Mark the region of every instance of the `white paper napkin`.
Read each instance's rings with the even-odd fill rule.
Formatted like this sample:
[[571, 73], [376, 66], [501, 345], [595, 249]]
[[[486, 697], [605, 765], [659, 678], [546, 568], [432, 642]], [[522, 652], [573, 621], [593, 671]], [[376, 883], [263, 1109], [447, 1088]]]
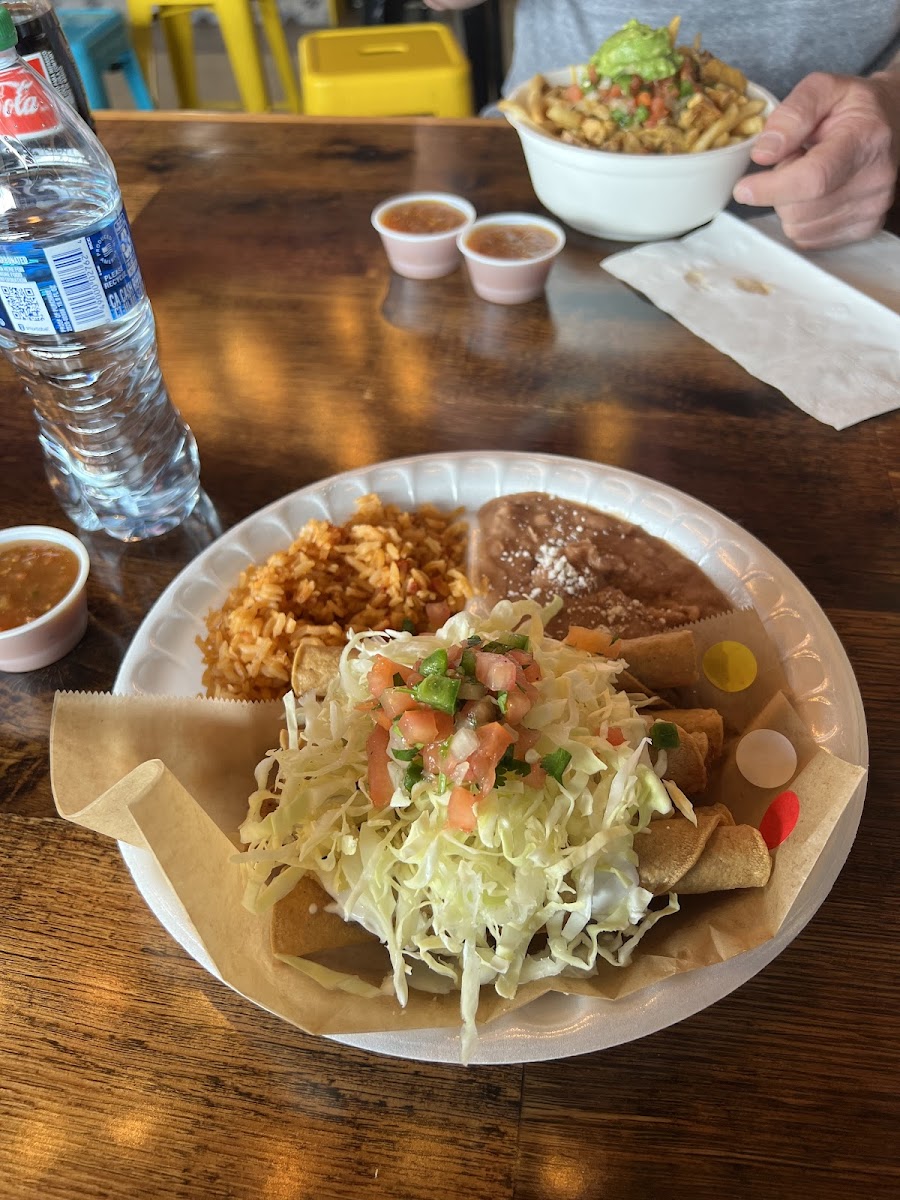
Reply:
[[791, 247], [774, 214], [746, 223], [724, 212], [707, 226], [679, 240], [651, 243], [607, 257], [601, 266], [643, 293], [656, 305], [760, 379], [780, 389], [794, 404], [816, 419], [840, 429], [900, 407], [900, 239], [884, 231], [861, 243], [832, 250], [802, 253]]

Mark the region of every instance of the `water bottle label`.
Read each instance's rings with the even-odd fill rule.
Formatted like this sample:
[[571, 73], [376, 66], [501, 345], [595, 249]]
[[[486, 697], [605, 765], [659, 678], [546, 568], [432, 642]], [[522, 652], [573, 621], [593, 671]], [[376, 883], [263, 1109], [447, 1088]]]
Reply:
[[49, 245], [27, 242], [0, 246], [0, 326], [22, 333], [36, 335], [82, 331], [113, 322], [127, 314], [145, 295], [126, 214], [120, 205], [115, 216], [80, 238]]
[[28, 68], [14, 64], [0, 75], [0, 136], [23, 139], [52, 132], [59, 127], [59, 120], [51, 100], [40, 82]]

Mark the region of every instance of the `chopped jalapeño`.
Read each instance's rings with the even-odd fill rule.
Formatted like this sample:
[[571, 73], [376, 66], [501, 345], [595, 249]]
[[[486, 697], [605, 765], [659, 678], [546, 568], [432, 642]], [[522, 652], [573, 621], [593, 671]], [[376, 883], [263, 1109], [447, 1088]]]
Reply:
[[425, 658], [421, 664], [420, 669], [423, 675], [445, 675], [449, 665], [447, 649], [439, 648]]
[[680, 744], [680, 738], [676, 725], [670, 722], [662, 721], [656, 721], [651, 728], [650, 735], [651, 743], [655, 749], [660, 750], [676, 749]]
[[457, 678], [441, 675], [426, 675], [413, 689], [413, 694], [416, 700], [423, 704], [449, 714], [454, 715], [461, 681]]

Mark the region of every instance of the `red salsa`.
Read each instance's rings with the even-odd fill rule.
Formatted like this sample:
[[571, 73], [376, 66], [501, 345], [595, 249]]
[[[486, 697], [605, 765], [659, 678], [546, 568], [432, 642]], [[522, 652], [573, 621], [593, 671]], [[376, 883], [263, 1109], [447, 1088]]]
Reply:
[[61, 545], [48, 542], [17, 542], [0, 547], [0, 631], [6, 631], [36, 620], [58, 604], [70, 591], [79, 574], [79, 561], [72, 551]]
[[542, 226], [519, 224], [486, 224], [475, 228], [466, 238], [466, 245], [471, 250], [486, 257], [506, 260], [539, 258], [555, 247], [557, 240], [556, 235]]
[[380, 220], [384, 227], [395, 232], [424, 235], [444, 233], [458, 228], [466, 222], [466, 215], [459, 209], [443, 201], [423, 200], [400, 202], [388, 208], [381, 213]]

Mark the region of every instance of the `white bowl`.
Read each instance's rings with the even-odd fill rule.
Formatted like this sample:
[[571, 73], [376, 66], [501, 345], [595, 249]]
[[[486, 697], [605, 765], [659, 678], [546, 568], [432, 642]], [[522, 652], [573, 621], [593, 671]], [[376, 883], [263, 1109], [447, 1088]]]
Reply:
[[[693, 154], [641, 155], [605, 151], [571, 145], [539, 132], [511, 114], [505, 114], [519, 134], [534, 191], [544, 207], [578, 231], [606, 239], [637, 242], [678, 236], [711, 220], [728, 205], [734, 185], [747, 169], [756, 135], [734, 145]], [[747, 88], [748, 97], [766, 101], [765, 118], [778, 103], [771, 94], [751, 82]], [[544, 73], [550, 85], [571, 83], [571, 68]], [[527, 82], [514, 91], [510, 99], [524, 105]]]
[[48, 542], [64, 546], [74, 554], [79, 564], [78, 575], [69, 591], [58, 604], [34, 621], [0, 632], [0, 670], [10, 672], [25, 672], [48, 665], [62, 657], [74, 647], [84, 634], [88, 619], [85, 587], [90, 567], [89, 555], [82, 543], [70, 533], [54, 527], [34, 525], [14, 527], [0, 530], [0, 547], [18, 542]]

